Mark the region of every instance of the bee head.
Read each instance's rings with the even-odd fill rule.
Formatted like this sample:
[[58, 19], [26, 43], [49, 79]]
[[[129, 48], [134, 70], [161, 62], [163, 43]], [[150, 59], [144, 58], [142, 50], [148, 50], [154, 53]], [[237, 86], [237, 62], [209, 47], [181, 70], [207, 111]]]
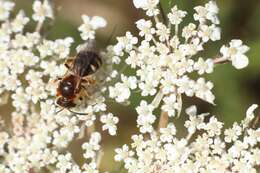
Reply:
[[71, 99], [75, 97], [75, 91], [76, 87], [75, 76], [71, 75], [65, 78], [60, 82], [58, 87], [58, 91], [62, 97], [64, 97], [68, 99]]

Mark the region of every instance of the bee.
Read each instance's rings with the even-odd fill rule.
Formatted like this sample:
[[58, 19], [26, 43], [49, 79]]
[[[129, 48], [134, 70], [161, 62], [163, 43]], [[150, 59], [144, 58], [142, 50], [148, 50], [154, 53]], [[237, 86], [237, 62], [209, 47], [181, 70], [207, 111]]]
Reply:
[[[102, 64], [102, 60], [100, 56], [95, 49], [95, 43], [92, 39], [87, 45], [84, 49], [80, 50], [75, 57], [67, 59], [65, 63], [65, 65], [68, 70], [68, 71], [64, 76], [63, 78], [58, 79], [59, 81], [56, 95], [57, 97], [56, 103], [62, 108], [59, 112], [63, 110], [63, 109], [67, 109], [71, 112], [75, 113], [77, 112], [71, 111], [71, 108], [75, 107], [77, 105], [75, 101], [79, 99], [82, 100], [82, 90], [83, 90], [87, 97], [88, 96], [87, 87], [94, 84], [95, 80], [92, 78], [92, 74], [94, 74], [100, 68]], [[82, 113], [76, 113], [78, 114], [84, 114]]]

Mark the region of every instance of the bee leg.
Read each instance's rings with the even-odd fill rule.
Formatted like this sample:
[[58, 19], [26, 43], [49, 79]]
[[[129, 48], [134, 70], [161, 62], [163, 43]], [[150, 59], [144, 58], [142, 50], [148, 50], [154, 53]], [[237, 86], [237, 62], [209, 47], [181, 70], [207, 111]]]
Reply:
[[51, 84], [55, 84], [59, 81], [63, 79], [59, 77], [55, 79], [52, 79], [49, 81]]
[[82, 83], [86, 84], [87, 85], [93, 85], [97, 82], [91, 77], [88, 76], [82, 79]]
[[70, 112], [78, 115], [87, 115], [89, 114], [85, 113], [76, 112], [70, 109], [68, 109]]
[[84, 89], [84, 94], [87, 96], [85, 97], [90, 97], [89, 93], [88, 92], [86, 87], [84, 86], [81, 87]]
[[[55, 114], [57, 114], [63, 111], [65, 108], [61, 108], [61, 109], [56, 111]], [[57, 103], [57, 99], [54, 103], [55, 107], [55, 109], [59, 108], [58, 104]]]
[[65, 62], [65, 64], [64, 64], [66, 68], [70, 70], [72, 67], [72, 63], [73, 65], [74, 58], [68, 58]]
[[63, 108], [55, 112], [57, 114], [63, 111], [65, 109]]
[[64, 76], [65, 76], [69, 73], [68, 69], [65, 74], [64, 73], [63, 77], [57, 77], [57, 78], [52, 81], [55, 83], [63, 79]]
[[55, 82], [62, 80], [62, 78], [60, 77], [56, 77], [58, 78], [54, 79], [54, 83]]

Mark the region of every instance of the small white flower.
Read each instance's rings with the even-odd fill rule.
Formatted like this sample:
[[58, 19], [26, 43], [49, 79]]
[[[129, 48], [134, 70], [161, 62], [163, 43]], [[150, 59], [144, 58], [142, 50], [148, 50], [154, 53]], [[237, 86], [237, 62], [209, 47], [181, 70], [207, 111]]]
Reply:
[[157, 16], [155, 15], [159, 14], [159, 9], [157, 9], [157, 5], [159, 4], [159, 0], [133, 0], [134, 6], [137, 8], [141, 8], [147, 12], [145, 13], [149, 16]]
[[129, 98], [131, 93], [130, 94], [130, 90], [129, 87], [124, 84], [125, 83], [118, 83], [120, 82], [116, 83], [114, 87], [111, 87], [110, 85], [109, 90], [109, 97], [117, 99], [115, 100], [120, 103], [120, 102], [124, 102]]
[[168, 113], [168, 116], [171, 117], [175, 116], [176, 109], [177, 111], [178, 109], [178, 104], [176, 99], [176, 95], [174, 94], [172, 94], [168, 96], [163, 98], [164, 104], [162, 106], [162, 110]]
[[176, 25], [180, 24], [181, 23], [183, 18], [187, 15], [187, 12], [180, 10], [179, 11], [176, 5], [171, 9], [171, 11], [168, 15], [169, 20], [171, 24]]
[[143, 136], [141, 135], [134, 135], [130, 138], [133, 140], [132, 146], [131, 144], [132, 148], [144, 148], [145, 146], [143, 139]]
[[204, 129], [206, 130], [209, 135], [209, 136], [213, 137], [213, 136], [217, 135], [217, 136], [221, 134], [221, 130], [223, 126], [223, 123], [219, 122], [215, 117], [211, 117], [209, 121], [206, 125]]
[[196, 97], [200, 98], [210, 103], [214, 104], [215, 97], [212, 93], [211, 90], [213, 87], [214, 86], [212, 82], [206, 82], [204, 78], [199, 78], [196, 83], [195, 85], [196, 91], [195, 96], [196, 94]]
[[54, 44], [56, 44], [52, 41], [47, 40], [43, 40], [42, 44], [37, 46], [37, 49], [40, 53], [40, 57], [42, 58], [46, 58], [44, 57], [49, 56], [53, 55], [54, 49]]
[[36, 44], [37, 44], [40, 39], [40, 35], [37, 33], [28, 33], [25, 35], [19, 34], [15, 35], [15, 39], [12, 40], [12, 44], [14, 48], [20, 48], [24, 47], [31, 48]]
[[214, 64], [213, 60], [211, 59], [207, 59], [205, 62], [204, 59], [200, 57], [197, 62], [195, 62], [194, 66], [194, 70], [196, 70], [199, 72], [197, 73], [201, 75], [204, 74], [205, 72], [207, 73], [211, 73], [213, 72]]
[[225, 135], [225, 142], [229, 143], [233, 141], [236, 141], [241, 134], [242, 132], [242, 128], [236, 123], [234, 123], [232, 128], [228, 129], [226, 129], [224, 133]]
[[165, 72], [164, 77], [161, 81], [162, 89], [163, 94], [165, 94], [165, 95], [170, 93], [173, 92], [174, 92], [175, 88], [173, 84], [175, 83], [176, 79], [176, 77], [172, 75], [171, 76], [171, 72]]
[[16, 75], [7, 75], [4, 81], [3, 82], [4, 86], [5, 85], [6, 90], [14, 91], [21, 85], [21, 81], [19, 80], [18, 79]]
[[12, 31], [10, 26], [11, 25], [7, 23], [3, 23], [0, 28], [0, 39], [1, 43], [8, 42], [10, 41], [10, 35]]
[[219, 11], [219, 9], [216, 3], [216, 1], [210, 1], [205, 5], [205, 9], [206, 8], [208, 12], [207, 16], [206, 16], [208, 20], [209, 20], [214, 24], [219, 24], [219, 20], [217, 16], [217, 15]]
[[4, 21], [9, 18], [10, 13], [12, 10], [15, 4], [13, 2], [7, 1], [2, 1], [4, 0], [0, 1], [0, 21]]
[[136, 22], [137, 27], [140, 31], [139, 34], [141, 37], [145, 37], [145, 40], [149, 41], [153, 38], [153, 34], [155, 34], [155, 30], [156, 29], [152, 28], [152, 22], [148, 20], [147, 21], [143, 19], [140, 19], [140, 20]]
[[85, 164], [82, 166], [85, 171], [82, 173], [99, 173], [99, 171], [98, 171], [96, 163], [92, 162], [88, 164]]
[[139, 83], [139, 87], [142, 91], [141, 95], [143, 96], [152, 95], [156, 94], [156, 88], [154, 88], [158, 85], [156, 84], [158, 83], [154, 84], [154, 81], [148, 80], [147, 81]]
[[33, 102], [33, 103], [37, 103], [40, 99], [46, 99], [48, 96], [46, 92], [45, 91], [45, 90], [43, 86], [45, 85], [41, 82], [34, 82], [30, 84], [32, 85], [27, 87], [26, 87], [25, 91], [29, 97], [30, 97]]
[[159, 39], [161, 42], [165, 42], [164, 41], [169, 39], [170, 33], [170, 29], [166, 27], [163, 23], [156, 23], [156, 29], [157, 27], [156, 33], [159, 37]]
[[124, 160], [129, 157], [133, 156], [134, 152], [130, 150], [129, 152], [129, 147], [127, 145], [123, 145], [122, 149], [120, 148], [115, 149], [116, 154], [114, 158], [116, 160], [114, 161], [119, 161]]
[[143, 8], [147, 5], [148, 1], [146, 0], [133, 0], [134, 6], [137, 8]]
[[121, 79], [123, 83], [131, 89], [136, 89], [137, 87], [137, 80], [135, 76], [131, 76], [127, 77], [128, 76], [121, 75]]
[[84, 157], [86, 159], [90, 159], [91, 157], [91, 159], [95, 157], [96, 155], [95, 151], [94, 150], [93, 145], [91, 145], [88, 143], [84, 143], [82, 146], [82, 147], [84, 150], [83, 158]]
[[55, 46], [52, 49], [54, 52], [55, 53], [58, 55], [59, 55], [59, 57], [63, 59], [66, 58], [67, 58], [68, 54], [69, 56], [70, 48], [71, 44], [74, 42], [73, 38], [69, 37], [68, 37], [64, 39], [58, 39], [55, 41], [53, 46]]
[[156, 46], [158, 53], [160, 53], [161, 58], [162, 57], [167, 56], [170, 51], [168, 47], [166, 47], [168, 46], [162, 43], [156, 43], [157, 48]]
[[199, 128], [203, 126], [203, 123], [204, 119], [207, 114], [203, 114], [197, 115], [197, 110], [196, 105], [195, 107], [194, 105], [186, 109], [186, 112], [189, 116], [189, 120], [185, 121], [184, 127], [185, 126], [188, 130], [189, 134], [193, 134], [196, 130], [197, 129], [201, 129]]
[[256, 145], [260, 142], [260, 130], [259, 128], [255, 130], [251, 129], [248, 129], [247, 131], [248, 135], [244, 137], [244, 143], [247, 143], [252, 147]]
[[170, 45], [173, 49], [177, 49], [180, 43], [180, 41], [178, 37], [177, 36], [173, 36], [170, 40]]
[[69, 170], [71, 170], [69, 169], [73, 166], [72, 165], [71, 161], [72, 157], [70, 153], [68, 153], [63, 155], [61, 154], [57, 157], [58, 161], [56, 165], [57, 167], [60, 171], [61, 172], [65, 172]]
[[249, 145], [245, 144], [239, 140], [237, 141], [235, 141], [233, 145], [228, 149], [228, 153], [233, 157], [233, 159], [240, 157], [243, 150], [245, 150], [248, 146]]
[[41, 61], [40, 66], [43, 70], [44, 68], [44, 72], [42, 72], [46, 75], [50, 75], [50, 76], [55, 78], [57, 76], [55, 72], [57, 68], [57, 65], [55, 61], [50, 62], [46, 61]]
[[176, 129], [173, 123], [169, 123], [166, 128], [161, 128], [160, 130], [160, 134], [161, 132], [160, 138], [162, 142], [171, 142], [173, 139], [174, 135], [176, 135]]
[[102, 127], [103, 130], [107, 130], [108, 129], [110, 135], [116, 135], [116, 131], [117, 129], [116, 124], [118, 123], [119, 119], [117, 117], [113, 116], [114, 115], [110, 113], [106, 115], [102, 115], [100, 118], [100, 120], [103, 124], [104, 122], [104, 125]]
[[196, 29], [196, 25], [192, 23], [190, 23], [190, 24], [184, 27], [182, 33], [182, 37], [183, 37], [187, 40], [192, 37], [196, 35], [197, 33]]
[[143, 116], [150, 115], [151, 115], [154, 109], [155, 108], [151, 105], [148, 105], [146, 101], [142, 100], [139, 107], [136, 108], [138, 114], [141, 115], [145, 115]]
[[215, 41], [220, 40], [221, 34], [220, 28], [215, 26], [216, 25], [207, 26], [209, 25], [202, 25], [201, 24], [200, 29], [198, 33], [198, 36], [201, 37], [203, 42], [208, 42], [208, 40], [210, 40]]
[[29, 99], [27, 95], [24, 91], [23, 88], [19, 87], [20, 88], [17, 88], [15, 93], [13, 95], [12, 94], [13, 104], [18, 110], [22, 110], [23, 114], [24, 112], [25, 114], [28, 109], [28, 105]]
[[241, 40], [233, 39], [235, 40], [230, 40], [232, 41], [228, 44], [230, 45], [229, 47], [225, 46], [222, 46], [220, 50], [220, 51], [223, 56], [223, 58], [225, 58], [233, 62], [232, 63], [232, 64], [235, 68], [240, 69], [244, 68], [249, 64], [249, 60], [248, 60], [247, 56], [243, 55], [249, 50], [249, 47], [243, 44]]
[[208, 20], [209, 20], [214, 24], [219, 24], [219, 20], [217, 16], [219, 10], [217, 6], [215, 1], [208, 1], [210, 2], [206, 4], [205, 7], [201, 6], [198, 6], [194, 8], [197, 13], [194, 14], [194, 18], [195, 20], [200, 22], [201, 23], [205, 23], [207, 19]]
[[183, 76], [182, 78], [177, 80], [178, 92], [180, 93], [184, 93], [188, 96], [193, 96], [194, 94], [194, 86], [195, 82], [187, 77], [188, 76]]
[[154, 114], [153, 116], [153, 112], [154, 108], [153, 105], [148, 105], [146, 101], [142, 100], [140, 104], [141, 105], [136, 108], [138, 114], [137, 123], [139, 127], [140, 125], [140, 130], [142, 133], [151, 132], [153, 129], [152, 125], [155, 121], [156, 118]]
[[95, 30], [105, 27], [107, 24], [106, 20], [103, 18], [99, 16], [93, 16], [91, 19], [90, 17], [86, 15], [82, 15], [83, 24], [77, 29], [81, 32], [81, 38], [84, 40], [95, 39]]
[[96, 30], [100, 28], [102, 28], [106, 27], [107, 23], [107, 22], [103, 17], [97, 16], [93, 16], [90, 23], [93, 29]]
[[24, 11], [21, 10], [16, 16], [16, 17], [12, 22], [11, 24], [13, 32], [21, 32], [26, 24], [29, 22], [29, 18], [25, 16], [25, 15]]
[[91, 143], [85, 142], [87, 143], [83, 143], [82, 148], [84, 150], [84, 154], [83, 155], [85, 159], [89, 159], [89, 158], [93, 159], [96, 155], [96, 152], [100, 149], [100, 145], [97, 143]]
[[125, 50], [128, 52], [132, 50], [133, 46], [133, 45], [137, 44], [138, 40], [136, 36], [135, 38], [130, 32], [126, 32], [126, 36], [122, 37], [117, 37], [117, 39], [118, 43], [114, 46], [114, 51], [116, 55], [122, 55], [122, 51]]
[[235, 68], [240, 69], [247, 67], [249, 63], [249, 61], [247, 57], [248, 56], [242, 55], [238, 55], [232, 58], [232, 64]]
[[39, 63], [39, 57], [35, 56], [32, 52], [24, 50], [25, 51], [20, 50], [22, 51], [17, 51], [17, 56], [19, 55], [21, 59], [21, 61], [22, 61], [24, 65], [28, 66], [32, 66], [36, 64], [38, 61]]
[[101, 134], [98, 132], [93, 132], [90, 137], [89, 143], [93, 145], [96, 145], [100, 143], [101, 139]]
[[41, 1], [37, 0], [35, 0], [33, 4], [33, 8], [34, 12], [33, 16], [32, 16], [35, 21], [43, 22], [45, 19], [46, 18], [53, 18], [53, 11], [51, 5], [50, 5], [48, 0], [44, 0], [43, 4]]
[[138, 54], [137, 55], [135, 51], [130, 51], [129, 55], [126, 59], [126, 61], [125, 59], [126, 64], [130, 65], [131, 68], [135, 68], [140, 65], [141, 61], [140, 63], [140, 58]]
[[63, 148], [68, 146], [66, 145], [68, 145], [70, 140], [73, 138], [74, 134], [74, 133], [69, 130], [71, 129], [62, 128], [64, 129], [62, 129], [59, 131], [54, 131], [53, 136], [54, 139], [52, 143], [54, 143], [52, 144], [59, 148]]
[[82, 16], [83, 24], [77, 29], [83, 33], [81, 33], [81, 37], [83, 40], [94, 39], [95, 37], [95, 33], [90, 23], [91, 23], [91, 20], [89, 16], [83, 15]]

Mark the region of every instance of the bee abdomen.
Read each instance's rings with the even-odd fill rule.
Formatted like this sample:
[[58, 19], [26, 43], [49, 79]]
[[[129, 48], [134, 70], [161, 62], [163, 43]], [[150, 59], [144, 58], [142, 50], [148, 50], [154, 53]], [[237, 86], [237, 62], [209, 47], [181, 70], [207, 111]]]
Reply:
[[102, 62], [101, 58], [96, 52], [92, 51], [81, 51], [83, 52], [79, 52], [75, 59], [74, 65], [73, 70], [74, 68], [75, 73], [82, 77], [93, 74], [94, 73], [99, 69], [102, 64]]

